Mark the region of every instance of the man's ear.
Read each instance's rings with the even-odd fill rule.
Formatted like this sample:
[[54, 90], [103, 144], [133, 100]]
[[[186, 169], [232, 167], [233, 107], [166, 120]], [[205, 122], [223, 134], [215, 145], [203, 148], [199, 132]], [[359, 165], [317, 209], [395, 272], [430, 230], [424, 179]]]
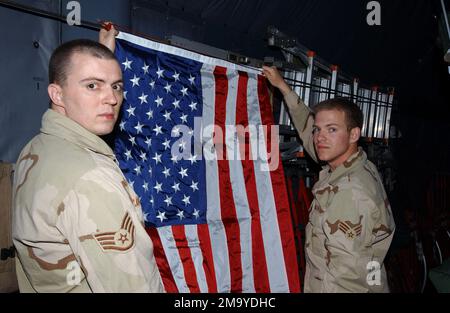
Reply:
[[359, 127], [355, 127], [351, 129], [350, 134], [350, 143], [357, 143], [360, 138], [361, 134], [361, 129]]
[[[59, 112], [62, 108], [62, 111], [64, 111], [65, 108], [63, 99], [62, 94], [62, 89], [60, 85], [53, 83], [48, 85], [48, 94], [51, 100], [52, 104], [52, 105], [56, 106], [55, 109]], [[61, 113], [65, 113], [63, 112], [61, 112]]]

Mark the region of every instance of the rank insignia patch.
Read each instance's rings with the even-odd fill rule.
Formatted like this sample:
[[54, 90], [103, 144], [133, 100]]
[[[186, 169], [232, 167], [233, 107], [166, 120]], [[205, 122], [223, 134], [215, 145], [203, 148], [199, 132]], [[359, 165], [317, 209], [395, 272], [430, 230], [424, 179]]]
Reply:
[[135, 228], [131, 218], [127, 212], [122, 222], [121, 227], [118, 231], [114, 232], [104, 232], [95, 234], [94, 237], [104, 251], [116, 250], [117, 251], [126, 251], [132, 247], [134, 243], [134, 234]]

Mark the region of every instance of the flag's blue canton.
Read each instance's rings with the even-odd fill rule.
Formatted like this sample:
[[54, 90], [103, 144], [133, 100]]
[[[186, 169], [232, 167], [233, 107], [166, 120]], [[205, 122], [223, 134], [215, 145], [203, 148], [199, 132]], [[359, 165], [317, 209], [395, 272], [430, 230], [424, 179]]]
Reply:
[[[121, 116], [118, 122], [119, 128], [115, 143], [115, 151], [120, 167], [140, 199], [147, 225], [161, 226], [183, 224], [195, 224], [206, 223], [206, 202], [205, 169], [201, 149], [194, 150], [194, 117], [202, 115], [201, 63], [181, 57], [144, 48], [122, 40], [116, 40], [116, 55], [122, 68], [124, 84], [124, 100], [121, 111]], [[176, 154], [171, 152], [175, 149], [180, 152]]]

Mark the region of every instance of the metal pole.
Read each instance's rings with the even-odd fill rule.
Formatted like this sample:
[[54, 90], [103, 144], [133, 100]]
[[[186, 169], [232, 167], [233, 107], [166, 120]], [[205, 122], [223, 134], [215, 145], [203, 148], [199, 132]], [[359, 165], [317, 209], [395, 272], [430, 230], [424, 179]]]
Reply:
[[447, 13], [445, 5], [444, 0], [441, 0], [442, 9], [443, 9], [444, 18], [446, 25], [447, 33], [449, 37], [450, 40], [450, 30], [449, 23], [447, 15]]
[[[57, 14], [35, 8], [11, 2], [10, 1], [0, 0], [0, 6], [26, 13], [41, 17], [47, 18], [65, 23], [66, 23], [68, 17]], [[95, 23], [86, 21], [80, 21], [80, 25], [73, 25], [78, 27], [84, 28], [95, 31], [99, 31], [100, 27], [99, 23]]]

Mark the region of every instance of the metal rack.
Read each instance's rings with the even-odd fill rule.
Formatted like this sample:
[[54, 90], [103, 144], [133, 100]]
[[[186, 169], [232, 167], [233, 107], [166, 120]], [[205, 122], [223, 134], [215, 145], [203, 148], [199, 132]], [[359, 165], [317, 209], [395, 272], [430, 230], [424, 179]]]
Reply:
[[[375, 86], [369, 88], [361, 84], [357, 78], [353, 78], [340, 70], [338, 66], [330, 64], [319, 57], [312, 51], [298, 43], [297, 40], [290, 38], [275, 28], [269, 26], [268, 31], [270, 45], [280, 48], [284, 55], [286, 62], [295, 64], [294, 69], [285, 69], [283, 73], [286, 80], [297, 94], [302, 98], [306, 105], [311, 106], [328, 99], [338, 97], [350, 97], [361, 109], [364, 116], [364, 122], [362, 132], [362, 136], [370, 140], [375, 139], [381, 139], [387, 141], [390, 137], [390, 128], [392, 111], [394, 103], [394, 88], [382, 88]], [[284, 105], [281, 108], [279, 124], [293, 127]]]

